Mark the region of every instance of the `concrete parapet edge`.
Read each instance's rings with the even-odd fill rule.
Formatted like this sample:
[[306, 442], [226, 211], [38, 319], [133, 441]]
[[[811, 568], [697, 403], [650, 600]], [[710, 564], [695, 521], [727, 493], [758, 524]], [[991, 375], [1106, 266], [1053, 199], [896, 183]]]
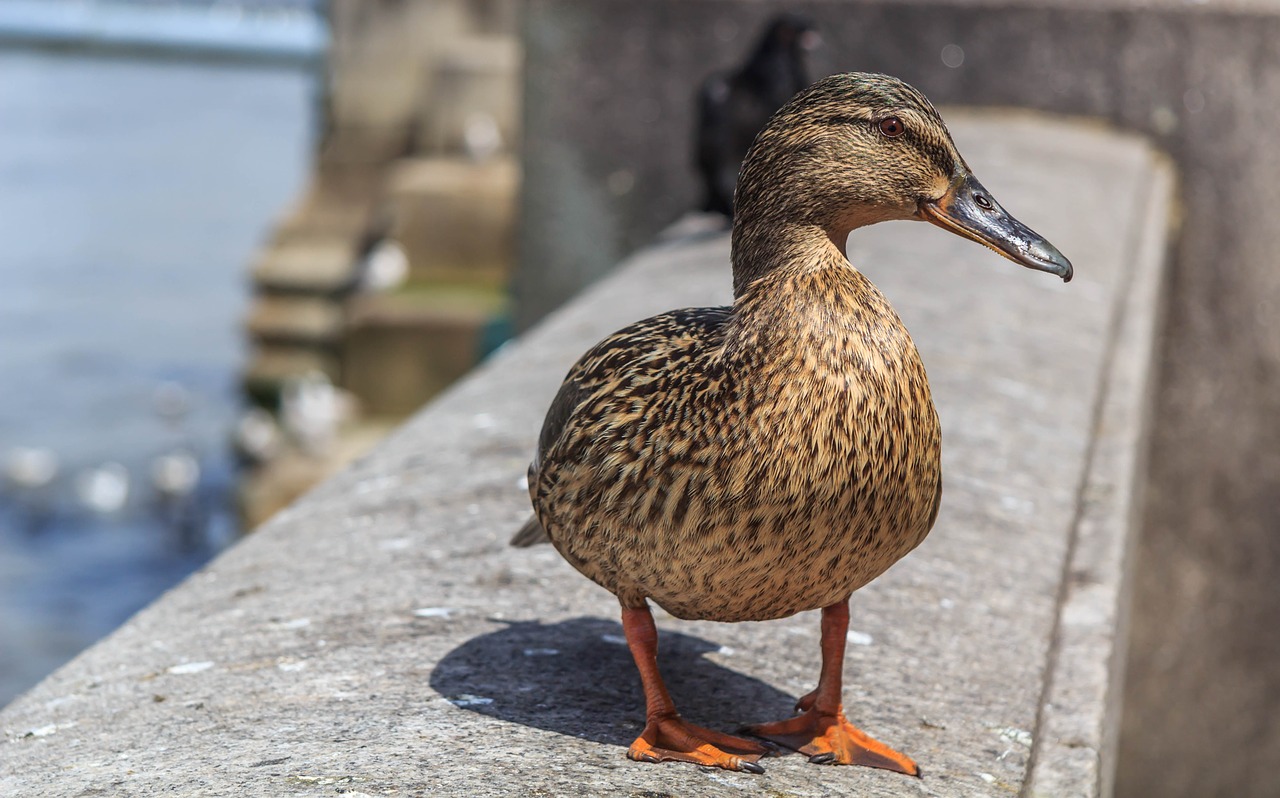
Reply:
[[[1148, 195], [1140, 199], [1143, 222], [1132, 230], [1131, 271], [1112, 320], [1112, 349], [1104, 362], [1103, 391], [1099, 398], [1088, 468], [1081, 486], [1077, 519], [1061, 585], [1062, 593], [1031, 759], [1030, 774], [1023, 793], [1030, 798], [1049, 798], [1080, 794], [1110, 797], [1114, 792], [1129, 625], [1129, 610], [1136, 531], [1141, 528], [1159, 335], [1163, 325], [1161, 311], [1175, 190], [1172, 164], [1163, 158], [1155, 166]], [[1093, 792], [1079, 792], [1092, 783]]]

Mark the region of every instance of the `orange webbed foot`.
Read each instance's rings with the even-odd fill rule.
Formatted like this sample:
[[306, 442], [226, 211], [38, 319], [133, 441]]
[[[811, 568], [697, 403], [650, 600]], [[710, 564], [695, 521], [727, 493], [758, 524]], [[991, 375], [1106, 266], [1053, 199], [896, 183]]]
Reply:
[[756, 762], [771, 749], [754, 741], [718, 732], [688, 723], [677, 716], [650, 719], [641, 734], [631, 746], [627, 754], [632, 760], [649, 762], [678, 761], [758, 774], [764, 773], [764, 769]]
[[806, 755], [816, 764], [849, 764], [880, 768], [914, 776], [920, 776], [918, 765], [908, 757], [865, 734], [850, 723], [840, 708], [833, 714], [819, 712], [815, 707], [814, 693], [800, 699], [796, 707], [804, 714], [784, 721], [748, 726], [741, 731], [769, 740]]

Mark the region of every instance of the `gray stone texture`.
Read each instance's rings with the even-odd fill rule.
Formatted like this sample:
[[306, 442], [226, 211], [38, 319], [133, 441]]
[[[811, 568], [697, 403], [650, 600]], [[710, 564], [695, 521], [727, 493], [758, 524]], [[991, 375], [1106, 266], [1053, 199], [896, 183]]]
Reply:
[[[1125, 560], [1133, 519], [1168, 208], [1170, 173], [1141, 140], [1021, 115], [957, 116], [955, 136], [974, 169], [1003, 204], [1073, 257], [1078, 273], [1071, 285], [1019, 268], [985, 249], [923, 224], [880, 225], [850, 236], [849, 254], [891, 297], [921, 348], [944, 422], [944, 498], [937, 527], [921, 548], [853, 598], [844, 701], [856, 723], [915, 756], [926, 774], [922, 780], [870, 769], [818, 767], [795, 755], [767, 759], [765, 776], [629, 762], [622, 752], [642, 726], [643, 702], [611, 596], [577, 574], [549, 546], [515, 551], [506, 542], [531, 511], [522, 479], [545, 409], [569, 365], [587, 347], [625, 322], [673, 307], [729, 300], [728, 242], [723, 234], [686, 238], [647, 250], [448, 391], [370, 455], [315, 491], [0, 713], [0, 796], [327, 796], [331, 795], [582, 796], [1100, 796], [1110, 771], [1116, 667], [1122, 655]], [[761, 624], [682, 623], [659, 613], [663, 668], [677, 702], [690, 719], [719, 729], [783, 716], [817, 678], [817, 613]]]
[[[783, 6], [815, 16], [828, 44], [816, 57], [816, 74], [851, 69], [890, 72], [915, 84], [938, 103], [1023, 107], [1092, 117], [1149, 135], [1174, 158], [1180, 173], [1182, 233], [1176, 240], [1159, 357], [1161, 386], [1155, 398], [1146, 530], [1140, 550], [1120, 792], [1132, 796], [1275, 796], [1280, 787], [1280, 622], [1280, 466], [1280, 226], [1273, 221], [1280, 193], [1280, 151], [1269, 143], [1280, 126], [1280, 2], [955, 0], [834, 2], [735, 2], [731, 0], [531, 0], [526, 23], [526, 211], [518, 292], [524, 324], [575, 291], [699, 200], [691, 165], [692, 89], [705, 74], [738, 62], [764, 19]], [[963, 64], [948, 69], [940, 55], [947, 44], [963, 49]]]

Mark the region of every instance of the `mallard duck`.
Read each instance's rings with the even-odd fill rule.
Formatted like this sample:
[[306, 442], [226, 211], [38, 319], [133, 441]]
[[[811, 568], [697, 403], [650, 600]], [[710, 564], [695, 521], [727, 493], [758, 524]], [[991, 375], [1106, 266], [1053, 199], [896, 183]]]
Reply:
[[985, 245], [1023, 266], [1071, 279], [1072, 265], [1051, 244], [1006, 213], [970, 172], [936, 110], [920, 92], [892, 76], [854, 73], [827, 77], [791, 99], [761, 132], [746, 158], [737, 190], [732, 242], [733, 306], [676, 310], [631, 324], [593, 347], [573, 366], [549, 409], [528, 476], [535, 517], [512, 541], [518, 546], [548, 539], [574, 568], [618, 596], [626, 640], [639, 670], [647, 705], [647, 723], [627, 754], [636, 761], [674, 760], [758, 773], [766, 747], [757, 741], [691, 725], [679, 716], [656, 667], [657, 634], [647, 603], [653, 601], [678, 618], [760, 622], [821, 608], [821, 669], [816, 689], [800, 699], [795, 718], [748, 727], [744, 732], [805, 753], [816, 763], [868, 765], [918, 775], [914, 761], [856, 729], [843, 714], [841, 684], [850, 595], [920, 544], [937, 518], [941, 494], [940, 429], [924, 367], [908, 332], [884, 295], [845, 258], [842, 245], [851, 229], [886, 220], [918, 218]]
[[696, 159], [705, 190], [703, 210], [731, 216], [734, 188], [743, 159], [757, 134], [780, 107], [811, 82], [805, 56], [821, 42], [812, 20], [800, 14], [788, 12], [777, 15], [769, 22], [756, 46], [742, 65], [733, 71], [711, 75], [701, 86], [697, 98], [697, 126]]

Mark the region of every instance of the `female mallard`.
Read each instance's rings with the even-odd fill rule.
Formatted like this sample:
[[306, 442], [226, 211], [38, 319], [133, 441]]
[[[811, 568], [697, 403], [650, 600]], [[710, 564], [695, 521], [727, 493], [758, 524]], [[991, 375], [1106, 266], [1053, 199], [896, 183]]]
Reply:
[[764, 745], [695, 726], [680, 718], [656, 668], [656, 630], [645, 600], [651, 599], [679, 618], [727, 621], [768, 620], [822, 607], [822, 667], [816, 690], [801, 698], [794, 719], [750, 727], [747, 732], [801, 751], [818, 763], [863, 764], [918, 775], [916, 763], [851, 726], [841, 708], [841, 684], [849, 597], [920, 543], [936, 520], [940, 497], [940, 428], [923, 366], [909, 334], [883, 295], [846, 260], [841, 246], [852, 229], [888, 219], [922, 219], [984, 244], [1020, 264], [1070, 280], [1073, 267], [1052, 245], [1007, 214], [972, 175], [934, 108], [920, 92], [893, 77], [854, 73], [827, 77], [796, 96], [773, 117], [747, 155], [736, 191], [732, 251], [735, 303], [730, 307], [676, 310], [638, 322], [598, 343], [570, 370], [547, 415], [529, 475], [535, 518], [512, 542], [520, 546], [548, 539], [575, 568], [619, 597], [625, 634], [640, 673], [647, 704], [647, 725], [628, 751], [632, 760], [677, 760], [759, 773]]

